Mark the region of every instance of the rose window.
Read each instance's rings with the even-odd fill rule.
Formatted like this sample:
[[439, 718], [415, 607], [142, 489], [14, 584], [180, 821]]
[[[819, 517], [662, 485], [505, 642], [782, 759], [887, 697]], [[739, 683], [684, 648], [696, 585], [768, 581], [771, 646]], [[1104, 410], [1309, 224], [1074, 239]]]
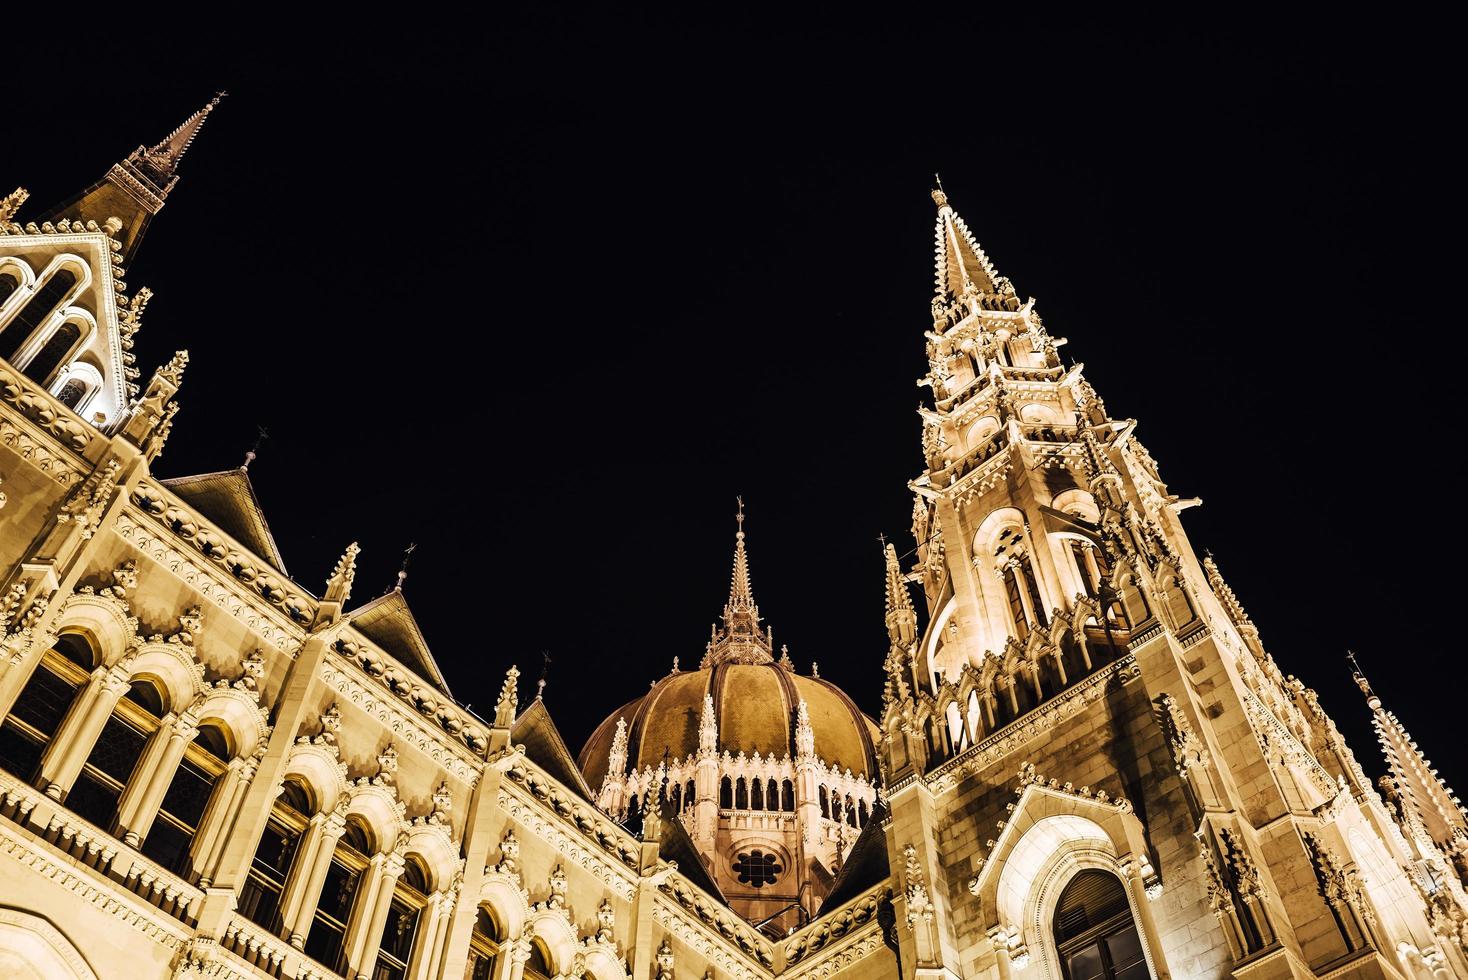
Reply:
[[783, 869], [775, 855], [758, 850], [754, 850], [739, 856], [733, 864], [733, 870], [737, 873], [739, 882], [758, 888], [774, 884]]

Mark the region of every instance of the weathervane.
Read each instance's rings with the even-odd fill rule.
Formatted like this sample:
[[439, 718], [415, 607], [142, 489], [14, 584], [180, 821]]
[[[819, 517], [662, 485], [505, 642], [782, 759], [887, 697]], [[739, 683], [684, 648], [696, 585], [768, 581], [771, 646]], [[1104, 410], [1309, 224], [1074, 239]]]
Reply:
[[537, 682], [537, 699], [541, 699], [545, 687], [547, 683], [548, 674], [548, 670], [551, 660], [548, 651], [542, 649], [541, 653], [543, 662], [541, 674]]
[[408, 575], [408, 567], [412, 556], [417, 546], [416, 543], [410, 543], [404, 551], [403, 558], [397, 576], [397, 580], [393, 590], [397, 591], [401, 591], [404, 583]]
[[241, 470], [246, 472], [250, 464], [256, 459], [258, 451], [262, 444], [269, 436], [268, 431], [262, 426], [257, 426], [257, 436], [252, 446], [245, 455]]

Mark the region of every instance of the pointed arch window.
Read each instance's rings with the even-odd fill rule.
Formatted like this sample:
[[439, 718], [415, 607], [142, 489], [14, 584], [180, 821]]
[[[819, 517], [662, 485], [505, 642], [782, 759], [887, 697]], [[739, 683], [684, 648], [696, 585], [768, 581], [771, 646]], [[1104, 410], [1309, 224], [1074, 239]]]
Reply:
[[749, 808], [749, 796], [747, 780], [743, 777], [739, 777], [735, 786], [735, 808], [742, 810]]
[[684, 806], [691, 806], [697, 801], [695, 782], [691, 779], [686, 782], [684, 787], [683, 798], [683, 802]]
[[79, 280], [75, 272], [64, 267], [57, 270], [42, 283], [8, 324], [0, 329], [0, 356], [12, 361], [16, 353], [37, 328], [44, 324], [55, 310], [69, 295]]
[[794, 812], [795, 808], [794, 791], [792, 781], [787, 779], [782, 781], [781, 786], [781, 809], [787, 812]]
[[1107, 871], [1091, 869], [1079, 872], [1063, 890], [1053, 918], [1054, 938], [1066, 980], [1148, 980], [1150, 975], [1124, 886], [1119, 878]]
[[823, 785], [819, 787], [819, 801], [822, 817], [830, 820], [831, 814], [829, 797], [826, 787]]
[[720, 790], [720, 806], [724, 809], [732, 809], [734, 806], [733, 783], [730, 777], [726, 776], [721, 779]]
[[758, 810], [764, 810], [764, 792], [763, 781], [758, 778], [752, 779], [751, 794], [751, 809]]

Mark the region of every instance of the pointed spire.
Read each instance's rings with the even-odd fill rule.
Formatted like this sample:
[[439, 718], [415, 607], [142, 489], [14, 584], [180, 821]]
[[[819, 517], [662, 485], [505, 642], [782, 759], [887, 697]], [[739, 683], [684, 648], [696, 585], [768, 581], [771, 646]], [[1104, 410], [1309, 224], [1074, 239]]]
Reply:
[[717, 754], [717, 721], [713, 699], [710, 694], [706, 694], [704, 699], [699, 728], [699, 756], [711, 758]]
[[619, 717], [609, 755], [608, 778], [615, 778], [620, 779], [625, 773], [628, 754], [628, 731], [625, 719]]
[[162, 209], [169, 193], [176, 183], [179, 161], [197, 136], [207, 118], [226, 93], [220, 92], [161, 141], [150, 147], [141, 145], [122, 161], [114, 165], [101, 180], [42, 215], [47, 220], [93, 220], [120, 244], [122, 263], [130, 262], [152, 217]]
[[759, 610], [753, 598], [743, 525], [744, 512], [742, 498], [738, 499], [736, 542], [729, 599], [723, 610], [722, 629], [716, 628], [705, 662], [730, 661], [742, 663], [769, 663], [773, 661], [772, 648], [772, 632], [761, 632]]
[[1396, 793], [1404, 832], [1410, 837], [1424, 835], [1446, 854], [1457, 855], [1468, 832], [1468, 813], [1394, 713], [1386, 710], [1366, 679], [1353, 653], [1349, 653], [1354, 679], [1365, 695], [1373, 714], [1373, 724], [1390, 770], [1390, 779]]
[[227, 93], [220, 91], [204, 106], [194, 113], [164, 139], [150, 148], [139, 147], [128, 159], [146, 167], [162, 179], [155, 182], [168, 185], [162, 188], [165, 195], [171, 186], [178, 163], [197, 136], [209, 114], [218, 106]]
[[999, 275], [961, 217], [955, 213], [941, 184], [934, 175], [937, 186], [930, 192], [938, 210], [935, 232], [935, 295], [933, 304], [935, 321], [941, 318], [949, 322], [957, 322], [978, 309], [1018, 311], [1020, 304], [1008, 280]]
[[349, 598], [355, 574], [355, 561], [360, 552], [360, 548], [357, 542], [352, 542], [348, 546], [334, 568], [328, 580], [324, 600], [344, 604]]
[[885, 601], [886, 616], [885, 621], [892, 644], [906, 649], [916, 639], [916, 615], [911, 602], [907, 587], [894, 546], [883, 541], [886, 566]]

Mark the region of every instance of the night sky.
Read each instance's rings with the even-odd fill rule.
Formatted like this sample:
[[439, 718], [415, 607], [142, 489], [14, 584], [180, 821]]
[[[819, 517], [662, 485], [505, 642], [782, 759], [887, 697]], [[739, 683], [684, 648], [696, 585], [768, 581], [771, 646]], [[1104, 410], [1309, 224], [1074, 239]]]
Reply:
[[1461, 117], [1441, 60], [1417, 39], [1260, 31], [1268, 45], [1186, 36], [949, 29], [923, 38], [880, 29], [835, 36], [552, 19], [449, 40], [380, 34], [251, 41], [249, 54], [176, 45], [154, 52], [121, 45], [95, 71], [57, 63], [8, 116], [0, 142], [0, 178], [33, 191], [29, 215], [92, 181], [139, 143], [156, 141], [219, 88], [227, 88], [126, 279], [156, 291], [137, 344], [144, 378], [177, 347], [192, 351], [175, 431], [155, 471], [166, 477], [238, 467], [261, 425], [271, 433], [250, 470], [292, 577], [317, 593], [347, 541], [362, 542], [355, 603], [390, 588], [405, 545], [417, 542], [405, 591], [458, 698], [487, 713], [509, 663], [536, 677], [542, 649], [553, 657], [546, 700], [574, 752], [595, 724], [672, 665], [695, 666], [728, 591], [736, 494], [745, 497], [755, 598], [803, 673], [812, 661], [875, 715], [885, 646], [879, 532], [911, 550], [909, 481], [921, 468], [917, 406], [933, 276], [933, 171], [996, 264], [1036, 306], [1118, 417], [1135, 417], [1173, 492], [1205, 499], [1183, 519], [1197, 549], [1211, 548], [1282, 667], [1315, 686], [1371, 773], [1383, 767], [1344, 657], [1347, 646], [1450, 782], [1465, 786], [1455, 523], [1461, 425], [1458, 242], [1441, 242], [1464, 224], [1456, 143]]

